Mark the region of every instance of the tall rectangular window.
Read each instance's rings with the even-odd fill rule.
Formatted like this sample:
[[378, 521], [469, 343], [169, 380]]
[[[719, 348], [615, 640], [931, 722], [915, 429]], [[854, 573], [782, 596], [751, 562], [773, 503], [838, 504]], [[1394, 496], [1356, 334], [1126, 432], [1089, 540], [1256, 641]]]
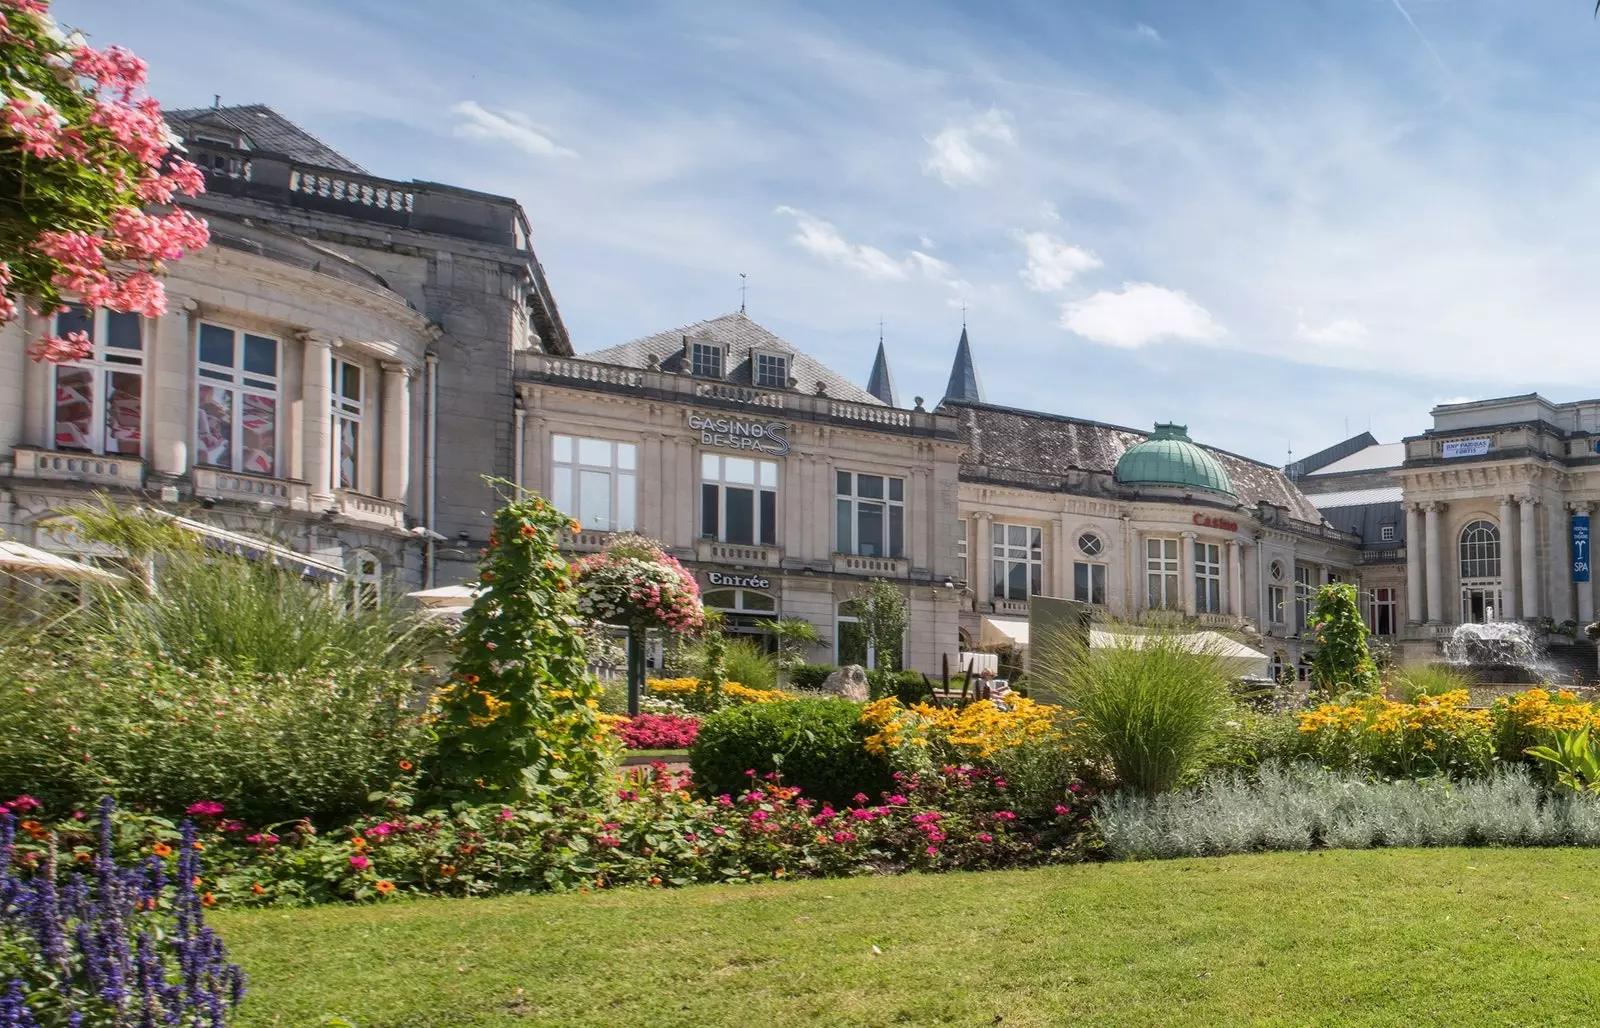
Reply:
[[1079, 602], [1101, 605], [1106, 604], [1106, 565], [1097, 563], [1079, 561], [1073, 563], [1074, 581], [1074, 599]]
[[788, 368], [788, 360], [786, 356], [757, 352], [754, 357], [754, 384], [759, 387], [778, 388], [787, 388], [789, 379]]
[[1180, 571], [1179, 540], [1167, 538], [1150, 538], [1145, 540], [1147, 587], [1146, 605], [1150, 609], [1183, 609], [1180, 587]]
[[836, 475], [836, 551], [845, 554], [880, 557], [899, 557], [904, 555], [904, 479], [880, 475], [840, 471]]
[[198, 332], [195, 457], [198, 465], [268, 476], [277, 475], [278, 414], [281, 367], [278, 340], [202, 322]]
[[1380, 636], [1391, 636], [1396, 634], [1398, 601], [1398, 590], [1392, 587], [1379, 587], [1368, 590], [1368, 627], [1372, 634]]
[[1306, 629], [1313, 593], [1311, 568], [1297, 565], [1294, 570], [1294, 626], [1296, 631], [1303, 633]]
[[553, 441], [552, 480], [551, 499], [559, 509], [575, 517], [585, 529], [600, 531], [631, 531], [635, 529], [636, 507], [636, 445], [629, 443], [555, 435]]
[[336, 488], [355, 490], [360, 489], [360, 446], [364, 413], [364, 373], [360, 365], [334, 357], [332, 361], [332, 379], [333, 387], [331, 396], [332, 452]]
[[56, 449], [85, 451], [105, 455], [140, 456], [142, 440], [144, 350], [140, 315], [72, 307], [56, 316], [56, 335], [63, 337], [72, 332], [84, 332], [94, 345], [89, 357], [54, 367], [54, 415], [52, 435]]
[[1221, 613], [1221, 555], [1222, 547], [1218, 544], [1196, 542], [1194, 546], [1195, 564], [1194, 570], [1195, 584], [1196, 610], [1201, 613]]
[[1267, 588], [1268, 619], [1270, 623], [1285, 623], [1287, 615], [1285, 593], [1285, 587], [1273, 585]]
[[702, 452], [701, 461], [701, 537], [725, 542], [754, 545], [776, 545], [776, 500], [778, 471], [776, 462]]
[[995, 523], [991, 527], [993, 597], [997, 599], [1026, 600], [1029, 596], [1042, 593], [1043, 565], [1042, 531], [1039, 527]]
[[724, 376], [723, 349], [719, 344], [691, 343], [691, 372], [694, 376], [719, 379]]
[[969, 559], [969, 524], [967, 519], [958, 519], [957, 552], [957, 560], [962, 582], [970, 580], [971, 574]]

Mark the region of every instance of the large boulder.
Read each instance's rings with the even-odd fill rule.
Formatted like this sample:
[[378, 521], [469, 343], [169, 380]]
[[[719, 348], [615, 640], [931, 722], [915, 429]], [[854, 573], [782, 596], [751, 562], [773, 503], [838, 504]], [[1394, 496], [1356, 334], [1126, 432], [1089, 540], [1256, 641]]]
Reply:
[[857, 701], [867, 701], [870, 697], [870, 689], [866, 669], [859, 665], [846, 665], [831, 673], [820, 686], [822, 690], [839, 696], [845, 699]]

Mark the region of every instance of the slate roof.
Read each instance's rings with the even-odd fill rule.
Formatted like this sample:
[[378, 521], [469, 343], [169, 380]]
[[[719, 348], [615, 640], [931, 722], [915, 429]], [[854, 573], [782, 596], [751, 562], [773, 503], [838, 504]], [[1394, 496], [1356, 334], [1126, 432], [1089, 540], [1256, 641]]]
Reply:
[[1402, 503], [1402, 486], [1394, 486], [1309, 494], [1309, 498], [1321, 509], [1325, 511], [1331, 508], [1350, 507], [1378, 503]]
[[[1054, 480], [1064, 479], [1069, 485], [1075, 476], [1111, 475], [1124, 452], [1150, 437], [1151, 433], [1063, 416], [946, 399], [940, 409], [957, 417], [960, 436], [967, 449], [962, 458], [962, 474], [1032, 488], [1061, 488]], [[1319, 509], [1276, 467], [1213, 448], [1202, 446], [1225, 470], [1241, 506], [1254, 507], [1263, 501], [1288, 510], [1289, 517], [1316, 525], [1324, 521]]]
[[944, 395], [945, 399], [981, 403], [985, 401], [984, 392], [971, 353], [967, 330], [964, 324]]
[[1405, 442], [1385, 444], [1375, 443], [1308, 473], [1308, 477], [1324, 476], [1401, 467], [1405, 460]]
[[821, 382], [830, 398], [883, 407], [881, 400], [756, 323], [743, 313], [734, 313], [644, 337], [623, 344], [579, 355], [581, 359], [641, 369], [649, 368], [649, 356], [657, 357], [661, 371], [689, 374], [684, 340], [718, 343], [724, 347], [725, 381], [735, 384], [754, 386], [752, 350], [761, 350], [789, 355], [789, 373], [796, 391], [813, 395]]
[[247, 150], [256, 150], [282, 156], [298, 162], [351, 173], [368, 174], [366, 170], [283, 117], [266, 105], [239, 105], [237, 106], [167, 110], [162, 112], [170, 127], [186, 139], [204, 133], [203, 127], [208, 125], [240, 134], [245, 138]]
[[883, 342], [880, 338], [873, 366], [867, 383], [866, 390], [885, 404], [892, 407], [899, 406], [895, 388], [889, 367]]
[[1377, 439], [1368, 432], [1363, 432], [1303, 458], [1288, 465], [1285, 469], [1288, 474], [1295, 478], [1323, 469], [1329, 465], [1363, 449], [1377, 444]]

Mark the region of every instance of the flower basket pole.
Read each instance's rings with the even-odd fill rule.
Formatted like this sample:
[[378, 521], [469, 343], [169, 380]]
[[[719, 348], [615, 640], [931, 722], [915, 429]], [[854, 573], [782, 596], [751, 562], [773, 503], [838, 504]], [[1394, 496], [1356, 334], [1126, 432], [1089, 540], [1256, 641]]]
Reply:
[[627, 658], [628, 693], [628, 712], [631, 717], [640, 714], [640, 701], [645, 681], [645, 642], [647, 629], [632, 623], [628, 628], [626, 648]]

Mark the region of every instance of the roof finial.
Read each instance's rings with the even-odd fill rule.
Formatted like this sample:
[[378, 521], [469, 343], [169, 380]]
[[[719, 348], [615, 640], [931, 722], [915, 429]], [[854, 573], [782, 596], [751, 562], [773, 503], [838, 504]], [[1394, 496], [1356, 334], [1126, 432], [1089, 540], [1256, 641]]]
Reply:
[[741, 279], [741, 305], [739, 311], [742, 315], [746, 313], [746, 294], [747, 278], [746, 274], [741, 272], [739, 275]]
[[964, 332], [967, 327], [967, 305], [964, 299], [961, 306], [962, 318], [962, 325]]
[[213, 109], [220, 109], [220, 94], [214, 94]]

